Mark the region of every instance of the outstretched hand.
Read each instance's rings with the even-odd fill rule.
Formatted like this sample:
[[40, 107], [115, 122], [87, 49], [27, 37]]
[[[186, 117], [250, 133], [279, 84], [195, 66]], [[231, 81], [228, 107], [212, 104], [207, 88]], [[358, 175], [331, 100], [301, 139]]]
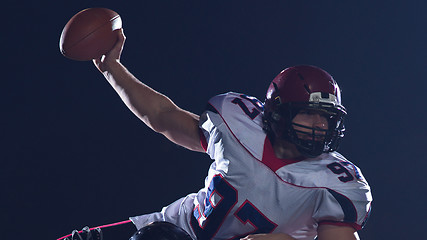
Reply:
[[93, 59], [93, 62], [100, 72], [104, 73], [104, 72], [108, 71], [109, 67], [109, 63], [110, 64], [114, 62], [120, 61], [121, 54], [123, 49], [125, 40], [126, 38], [123, 31], [123, 28], [122, 28], [115, 31], [118, 37], [118, 39], [116, 43], [112, 49], [106, 54], [97, 59]]

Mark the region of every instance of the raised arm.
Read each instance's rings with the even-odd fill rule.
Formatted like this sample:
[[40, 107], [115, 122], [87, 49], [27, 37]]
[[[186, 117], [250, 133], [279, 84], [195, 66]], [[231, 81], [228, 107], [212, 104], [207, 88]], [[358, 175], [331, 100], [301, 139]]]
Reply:
[[195, 114], [180, 108], [170, 99], [166, 96], [156, 91], [140, 81], [133, 75], [121, 64], [120, 59], [121, 54], [125, 41], [125, 37], [122, 29], [117, 31], [119, 40], [111, 51], [103, 57], [93, 61], [95, 65], [104, 76], [118, 94], [129, 109], [150, 128], [157, 132], [162, 134], [170, 140], [175, 143], [191, 150], [203, 152], [203, 149], [200, 144], [199, 131], [198, 126], [199, 116]]

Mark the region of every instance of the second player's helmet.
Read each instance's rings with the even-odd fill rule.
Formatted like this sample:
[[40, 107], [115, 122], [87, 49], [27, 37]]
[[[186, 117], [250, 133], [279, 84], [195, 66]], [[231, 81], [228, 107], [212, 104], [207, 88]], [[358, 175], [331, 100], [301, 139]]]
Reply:
[[[322, 153], [335, 151], [338, 147], [340, 140], [344, 135], [344, 126], [343, 121], [347, 111], [341, 103], [341, 93], [338, 85], [329, 73], [317, 67], [311, 66], [303, 65], [288, 68], [284, 70], [272, 80], [267, 92], [264, 109], [264, 127], [268, 134], [285, 139], [294, 144], [301, 153], [308, 157], [316, 157]], [[328, 130], [315, 129], [309, 126], [303, 126], [292, 122], [293, 118], [301, 111], [317, 111], [327, 118], [328, 122]], [[307, 135], [302, 138], [303, 134]]]
[[135, 232], [129, 240], [192, 240], [191, 236], [181, 228], [171, 223], [163, 221], [157, 221], [150, 224], [142, 228]]

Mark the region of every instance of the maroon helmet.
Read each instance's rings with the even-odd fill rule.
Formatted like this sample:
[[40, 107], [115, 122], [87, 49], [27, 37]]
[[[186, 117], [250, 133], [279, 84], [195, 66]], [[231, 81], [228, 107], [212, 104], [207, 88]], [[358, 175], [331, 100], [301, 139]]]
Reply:
[[[344, 135], [344, 128], [343, 121], [347, 111], [341, 103], [341, 93], [338, 85], [329, 73], [317, 67], [304, 65], [287, 68], [273, 79], [267, 91], [264, 109], [264, 128], [272, 139], [278, 137], [287, 140], [296, 145], [297, 149], [303, 154], [309, 157], [315, 157], [322, 153], [335, 151], [338, 147], [340, 140]], [[311, 127], [292, 123], [292, 119], [302, 110], [307, 111], [316, 111], [325, 116], [328, 121], [328, 130], [315, 129]], [[305, 134], [311, 136], [303, 138], [298, 137], [298, 135]], [[306, 131], [295, 130], [295, 126], [299, 129], [304, 128]]]

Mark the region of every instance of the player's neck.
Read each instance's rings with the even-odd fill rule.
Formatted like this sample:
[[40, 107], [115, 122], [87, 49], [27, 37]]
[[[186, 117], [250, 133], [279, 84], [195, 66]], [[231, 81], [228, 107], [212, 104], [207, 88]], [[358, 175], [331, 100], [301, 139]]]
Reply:
[[302, 157], [302, 155], [297, 149], [295, 145], [285, 140], [282, 140], [276, 139], [273, 144], [273, 146], [274, 152], [277, 158], [284, 159], [298, 159]]

